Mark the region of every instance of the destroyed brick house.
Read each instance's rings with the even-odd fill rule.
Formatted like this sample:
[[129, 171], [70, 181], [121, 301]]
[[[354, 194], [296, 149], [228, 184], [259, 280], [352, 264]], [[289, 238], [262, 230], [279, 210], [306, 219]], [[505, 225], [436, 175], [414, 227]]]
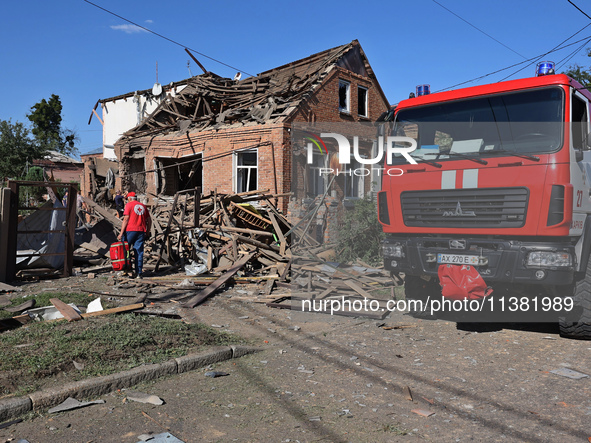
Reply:
[[80, 161], [65, 155], [56, 151], [48, 151], [47, 155], [43, 158], [33, 160], [33, 166], [37, 166], [43, 168], [48, 177], [52, 178], [53, 180], [60, 181], [65, 183], [80, 182], [83, 170], [83, 163]]
[[[137, 192], [149, 203], [157, 196], [172, 196], [179, 191], [201, 186], [204, 195], [213, 191], [238, 193], [260, 189], [281, 195], [293, 192], [292, 198], [312, 200], [326, 190], [327, 180], [314, 177], [311, 170], [315, 165], [307, 165], [304, 144], [292, 146], [290, 131], [293, 125], [321, 122], [373, 122], [390, 106], [358, 41], [350, 43], [327, 50], [242, 80], [223, 78], [204, 70], [203, 74], [159, 88], [158, 83], [152, 90], [140, 91], [99, 101], [102, 107], [104, 131], [116, 119], [121, 127], [121, 109], [127, 109], [128, 121], [136, 119], [139, 123], [130, 129], [118, 128], [121, 135], [111, 146], [105, 139], [104, 158], [85, 158], [83, 193], [94, 198], [100, 189], [105, 190], [104, 182], [110, 165], [116, 174], [115, 188]], [[333, 197], [358, 198], [368, 193], [375, 177], [343, 176], [337, 178], [331, 189]], [[278, 206], [286, 211], [290, 200], [287, 195], [279, 199]], [[326, 165], [333, 160], [325, 157], [321, 161]]]

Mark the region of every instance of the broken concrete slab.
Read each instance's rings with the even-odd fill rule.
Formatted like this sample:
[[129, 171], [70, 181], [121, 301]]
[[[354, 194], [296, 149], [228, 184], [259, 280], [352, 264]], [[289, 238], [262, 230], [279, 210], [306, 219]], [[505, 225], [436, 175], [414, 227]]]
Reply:
[[548, 372], [555, 374], [556, 375], [557, 375], [577, 380], [584, 378], [588, 378], [590, 376], [589, 375], [570, 369], [562, 367], [563, 368], [556, 369]]
[[137, 391], [130, 391], [126, 393], [126, 399], [137, 402], [155, 405], [161, 405], [165, 403], [160, 397]]
[[85, 402], [81, 402], [69, 396], [64, 402], [57, 406], [48, 410], [48, 413], [57, 413], [80, 408], [96, 404], [104, 404], [105, 402], [104, 400], [100, 400]]

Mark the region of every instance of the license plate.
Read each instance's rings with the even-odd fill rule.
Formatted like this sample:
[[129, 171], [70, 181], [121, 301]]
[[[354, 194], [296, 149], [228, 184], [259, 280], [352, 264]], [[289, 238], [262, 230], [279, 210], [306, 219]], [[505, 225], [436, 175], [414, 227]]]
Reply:
[[478, 265], [479, 259], [478, 261], [478, 256], [467, 255], [451, 254], [445, 254], [439, 253], [437, 256], [437, 263], [448, 264], [466, 264], [475, 266]]

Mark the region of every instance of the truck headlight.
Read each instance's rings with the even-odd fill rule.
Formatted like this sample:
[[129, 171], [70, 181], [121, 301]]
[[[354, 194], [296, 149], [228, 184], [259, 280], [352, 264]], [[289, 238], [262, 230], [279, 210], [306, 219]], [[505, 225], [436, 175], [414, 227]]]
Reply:
[[528, 253], [525, 266], [534, 267], [570, 267], [573, 263], [571, 254], [567, 252], [535, 251]]
[[403, 258], [404, 256], [404, 248], [400, 243], [396, 243], [394, 244], [383, 244], [383, 253], [384, 257], [390, 257]]

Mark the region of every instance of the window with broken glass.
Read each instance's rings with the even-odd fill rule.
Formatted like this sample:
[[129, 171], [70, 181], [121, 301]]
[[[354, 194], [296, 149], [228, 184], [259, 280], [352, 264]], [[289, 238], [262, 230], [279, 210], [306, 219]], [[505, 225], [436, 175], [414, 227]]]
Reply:
[[358, 115], [362, 117], [368, 117], [368, 89], [364, 87], [360, 86], [358, 86]]
[[350, 112], [350, 83], [343, 80], [339, 80], [339, 110], [343, 112]]
[[243, 192], [247, 192], [257, 190], [258, 184], [258, 154], [256, 150], [249, 150], [247, 151], [243, 151], [236, 153], [236, 192], [240, 193]]

